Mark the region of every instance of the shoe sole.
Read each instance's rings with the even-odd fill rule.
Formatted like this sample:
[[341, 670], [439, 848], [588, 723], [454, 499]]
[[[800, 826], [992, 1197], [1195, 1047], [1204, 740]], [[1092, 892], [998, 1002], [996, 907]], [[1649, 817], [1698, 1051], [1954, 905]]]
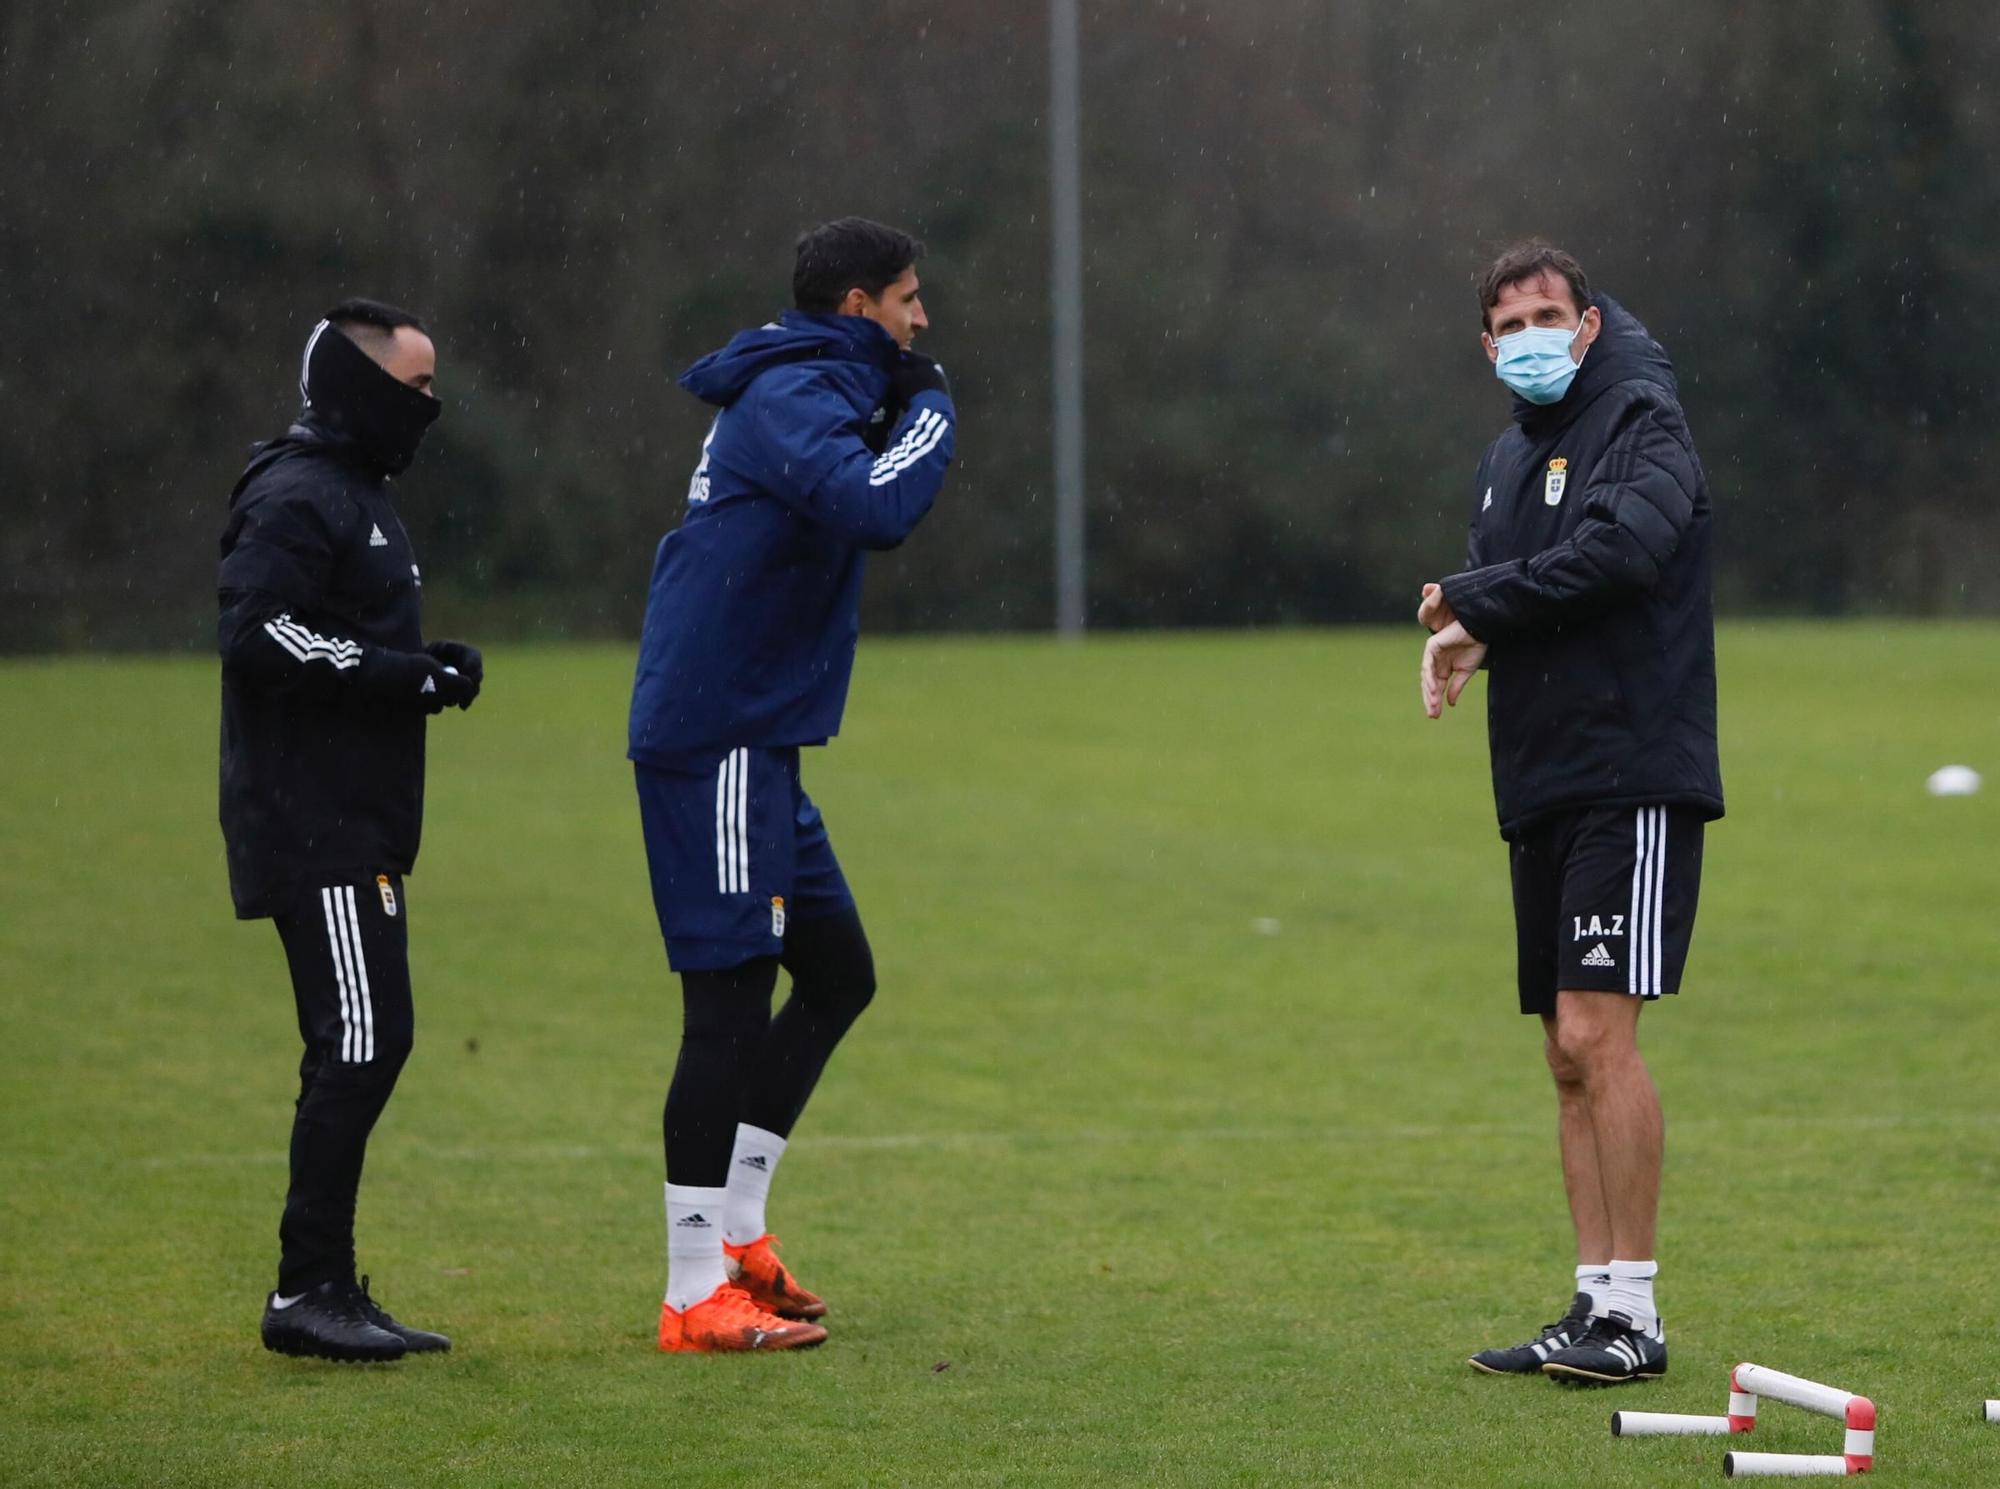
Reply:
[[323, 1346], [282, 1342], [263, 1339], [263, 1346], [267, 1351], [291, 1358], [321, 1359], [340, 1364], [385, 1364], [399, 1362], [410, 1352], [406, 1349], [393, 1354], [334, 1350]]
[[816, 1348], [825, 1343], [829, 1335], [822, 1328], [818, 1337], [746, 1349], [730, 1349], [675, 1346], [660, 1346], [659, 1353], [685, 1353], [701, 1355], [737, 1354], [770, 1354]]
[[1477, 1371], [1498, 1376], [1520, 1375], [1527, 1376], [1539, 1373], [1541, 1368], [1540, 1364], [1525, 1370], [1509, 1370], [1485, 1364], [1474, 1358], [1467, 1357], [1466, 1364]]
[[1629, 1374], [1613, 1375], [1587, 1371], [1574, 1366], [1546, 1363], [1541, 1367], [1544, 1374], [1559, 1382], [1573, 1382], [1591, 1385], [1613, 1385], [1662, 1379], [1666, 1373], [1664, 1369], [1653, 1371], [1635, 1371]]

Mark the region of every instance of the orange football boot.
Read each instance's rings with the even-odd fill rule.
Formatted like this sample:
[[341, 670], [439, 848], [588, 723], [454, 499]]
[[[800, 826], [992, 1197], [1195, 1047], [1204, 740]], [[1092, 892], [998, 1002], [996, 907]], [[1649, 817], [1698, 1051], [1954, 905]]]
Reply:
[[777, 1239], [769, 1232], [741, 1246], [724, 1243], [725, 1258], [734, 1284], [745, 1292], [755, 1303], [782, 1318], [792, 1320], [815, 1320], [826, 1313], [828, 1307], [823, 1300], [798, 1284], [775, 1254]]
[[717, 1353], [780, 1350], [816, 1346], [825, 1340], [828, 1332], [820, 1325], [784, 1320], [758, 1306], [741, 1288], [725, 1283], [709, 1296], [681, 1312], [662, 1302], [658, 1347], [665, 1352]]

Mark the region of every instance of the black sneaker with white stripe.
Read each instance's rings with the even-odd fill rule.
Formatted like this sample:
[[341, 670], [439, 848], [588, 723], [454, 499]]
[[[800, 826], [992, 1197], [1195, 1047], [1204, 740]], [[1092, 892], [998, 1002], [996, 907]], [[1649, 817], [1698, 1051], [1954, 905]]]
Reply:
[[1591, 1299], [1589, 1294], [1579, 1292], [1574, 1295], [1564, 1316], [1555, 1322], [1545, 1325], [1535, 1339], [1513, 1347], [1488, 1349], [1469, 1357], [1467, 1362], [1473, 1369], [1496, 1374], [1536, 1374], [1553, 1354], [1583, 1336], [1589, 1322]]
[[1572, 1344], [1552, 1354], [1541, 1367], [1544, 1373], [1561, 1382], [1584, 1385], [1618, 1384], [1663, 1377], [1668, 1367], [1663, 1321], [1656, 1319], [1644, 1328], [1635, 1328], [1629, 1316], [1616, 1310], [1590, 1320], [1588, 1330]]
[[325, 1282], [283, 1304], [276, 1293], [269, 1294], [261, 1323], [261, 1338], [265, 1349], [284, 1355], [322, 1358], [342, 1362], [391, 1362], [402, 1359], [410, 1347], [402, 1337], [379, 1326], [368, 1316], [366, 1294], [353, 1281], [338, 1280]]

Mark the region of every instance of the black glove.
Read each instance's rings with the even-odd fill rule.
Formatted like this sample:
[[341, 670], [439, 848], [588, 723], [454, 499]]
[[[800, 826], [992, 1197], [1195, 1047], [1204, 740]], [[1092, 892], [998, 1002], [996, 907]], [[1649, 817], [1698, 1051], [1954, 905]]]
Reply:
[[434, 669], [418, 687], [426, 712], [434, 715], [451, 706], [468, 709], [481, 690], [480, 680], [436, 658], [426, 656], [419, 658]]
[[890, 392], [893, 403], [905, 408], [922, 392], [935, 391], [949, 395], [949, 385], [943, 367], [929, 356], [904, 350], [890, 371]]
[[415, 705], [434, 715], [449, 706], [468, 707], [480, 690], [480, 681], [464, 673], [448, 671], [446, 663], [426, 653], [398, 651], [380, 647], [364, 648], [357, 681], [366, 695], [394, 707]]
[[478, 649], [466, 643], [450, 640], [439, 640], [428, 644], [425, 649], [427, 655], [444, 665], [455, 668], [463, 676], [470, 678], [476, 691], [483, 682], [483, 655]]

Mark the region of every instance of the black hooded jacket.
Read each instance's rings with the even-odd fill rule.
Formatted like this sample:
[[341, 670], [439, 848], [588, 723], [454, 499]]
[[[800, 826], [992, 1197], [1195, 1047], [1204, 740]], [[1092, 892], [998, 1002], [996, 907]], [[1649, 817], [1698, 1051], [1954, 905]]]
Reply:
[[1724, 811], [1717, 742], [1711, 567], [1712, 506], [1666, 352], [1629, 312], [1600, 294], [1603, 327], [1562, 400], [1541, 407], [1516, 398], [1514, 424], [1490, 445], [1478, 468], [1466, 571], [1442, 581], [1445, 598], [1470, 635], [1488, 644], [1488, 717], [1492, 772], [1501, 833], [1510, 839], [1548, 813], [1577, 806], [1677, 804], [1717, 819]]
[[408, 873], [417, 857], [422, 817], [426, 715], [434, 710], [440, 664], [423, 653], [420, 577], [411, 545], [390, 498], [388, 473], [406, 464], [414, 448], [382, 449], [352, 422], [329, 417], [325, 393], [284, 436], [260, 447], [235, 486], [221, 543], [219, 648], [222, 660], [220, 811], [236, 913], [246, 919], [285, 911], [302, 889], [362, 874]]

